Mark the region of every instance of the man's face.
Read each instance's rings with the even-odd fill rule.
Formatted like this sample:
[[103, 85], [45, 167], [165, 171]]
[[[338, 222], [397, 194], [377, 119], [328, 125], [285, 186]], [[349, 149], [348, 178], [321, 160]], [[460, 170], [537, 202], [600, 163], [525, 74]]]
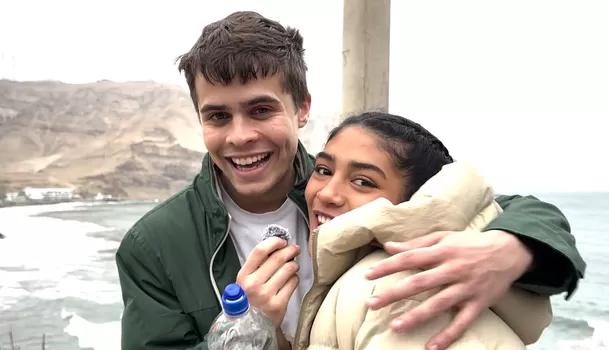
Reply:
[[213, 161], [221, 171], [225, 186], [229, 185], [228, 191], [245, 198], [262, 197], [280, 188], [287, 183], [293, 184], [292, 169], [298, 143], [298, 129], [304, 127], [309, 119], [310, 99], [298, 109], [295, 108], [291, 95], [282, 91], [280, 74], [265, 78], [252, 80], [244, 85], [237, 81], [225, 86], [219, 83], [211, 84], [200, 74], [195, 81], [200, 120], [202, 127], [204, 142]]

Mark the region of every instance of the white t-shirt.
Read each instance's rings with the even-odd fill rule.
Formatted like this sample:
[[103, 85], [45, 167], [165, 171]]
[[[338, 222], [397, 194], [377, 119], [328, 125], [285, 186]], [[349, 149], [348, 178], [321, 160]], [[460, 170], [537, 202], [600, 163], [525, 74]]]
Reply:
[[291, 200], [287, 198], [280, 208], [272, 212], [258, 214], [245, 211], [235, 203], [220, 185], [222, 199], [228, 211], [232, 218], [230, 226], [230, 234], [238, 255], [239, 260], [242, 266], [256, 245], [261, 242], [265, 228], [271, 224], [277, 224], [287, 229], [291, 237], [288, 243], [292, 245], [300, 245], [301, 253], [295, 260], [299, 266], [299, 284], [289, 301], [287, 312], [281, 326], [282, 330], [286, 335], [295, 336], [299, 313], [302, 299], [312, 286], [312, 262], [308, 252], [308, 239], [309, 229], [304, 217], [300, 212], [298, 206]]

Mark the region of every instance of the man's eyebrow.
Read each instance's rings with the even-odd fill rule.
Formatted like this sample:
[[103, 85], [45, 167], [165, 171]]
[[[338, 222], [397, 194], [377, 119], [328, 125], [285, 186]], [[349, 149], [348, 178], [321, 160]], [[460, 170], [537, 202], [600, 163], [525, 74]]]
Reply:
[[214, 111], [215, 112], [224, 112], [228, 110], [228, 106], [226, 105], [218, 105], [210, 104], [206, 104], [202, 106], [201, 107], [199, 111], [201, 115], [205, 113]]
[[[258, 104], [262, 103], [266, 103], [273, 104], [280, 103], [280, 100], [272, 96], [268, 95], [261, 95], [240, 103], [241, 108], [246, 108]], [[229, 108], [227, 105], [219, 104], [204, 104], [199, 111], [201, 115], [208, 112], [225, 112], [229, 110]]]
[[240, 103], [241, 108], [251, 107], [250, 106], [262, 103], [267, 103], [272, 104], [281, 103], [281, 101], [275, 97], [268, 95], [262, 95], [253, 98], [244, 102]]

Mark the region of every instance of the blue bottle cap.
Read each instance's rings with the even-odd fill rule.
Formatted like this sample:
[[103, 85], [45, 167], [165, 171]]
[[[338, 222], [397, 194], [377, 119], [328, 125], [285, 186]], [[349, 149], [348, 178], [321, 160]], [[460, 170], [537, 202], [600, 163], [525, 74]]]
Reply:
[[249, 302], [247, 297], [244, 291], [238, 284], [233, 283], [226, 286], [222, 298], [222, 306], [225, 314], [232, 317], [240, 316], [244, 314], [248, 311], [249, 307]]

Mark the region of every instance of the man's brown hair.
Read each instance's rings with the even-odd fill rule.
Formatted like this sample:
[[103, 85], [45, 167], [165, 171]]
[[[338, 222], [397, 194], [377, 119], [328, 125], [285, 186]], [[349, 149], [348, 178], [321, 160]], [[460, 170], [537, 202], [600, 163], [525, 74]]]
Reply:
[[243, 84], [255, 79], [281, 74], [283, 91], [291, 94], [296, 108], [300, 107], [306, 100], [309, 94], [306, 79], [307, 68], [304, 59], [303, 37], [298, 30], [289, 27], [285, 28], [280, 24], [252, 11], [239, 11], [231, 14], [225, 18], [205, 26], [200, 37], [189, 51], [178, 58], [179, 63], [178, 70], [184, 73], [195, 108], [198, 113], [195, 79], [200, 72], [208, 83], [227, 85], [237, 79]]

